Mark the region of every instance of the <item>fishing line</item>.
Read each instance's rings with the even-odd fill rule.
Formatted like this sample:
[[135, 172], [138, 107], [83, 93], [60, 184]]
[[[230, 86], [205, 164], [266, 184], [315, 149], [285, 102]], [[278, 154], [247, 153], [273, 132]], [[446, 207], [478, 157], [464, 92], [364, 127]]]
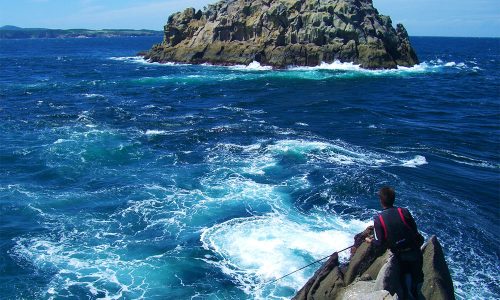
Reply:
[[261, 289], [265, 286], [271, 283], [277, 282], [278, 281], [301, 270], [306, 268], [327, 258], [331, 257], [333, 254], [342, 252], [354, 247], [356, 245], [352, 245], [350, 246], [345, 248], [341, 250], [334, 252], [331, 254], [313, 262], [305, 266], [300, 268], [281, 277], [277, 279], [272, 280], [264, 283], [258, 288], [255, 290], [259, 290]]

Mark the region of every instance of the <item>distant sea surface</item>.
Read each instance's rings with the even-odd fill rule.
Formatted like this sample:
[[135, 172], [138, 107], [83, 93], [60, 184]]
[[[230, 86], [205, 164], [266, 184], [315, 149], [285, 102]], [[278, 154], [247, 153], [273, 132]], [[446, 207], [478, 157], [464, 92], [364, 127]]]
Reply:
[[145, 38], [0, 40], [0, 273], [0, 299], [290, 299], [318, 268], [318, 264], [272, 284], [261, 285], [353, 243], [353, 236], [370, 224], [379, 207], [376, 193], [383, 184], [396, 188], [398, 205], [409, 208], [425, 236], [438, 235], [450, 267], [458, 299], [499, 299], [500, 156], [500, 39], [415, 37], [412, 41], [422, 63], [416, 67], [385, 71], [365, 71], [352, 64], [332, 63], [318, 67], [272, 70], [254, 63], [248, 66], [223, 67], [206, 65], [148, 64], [134, 54], [158, 42], [158, 38]]

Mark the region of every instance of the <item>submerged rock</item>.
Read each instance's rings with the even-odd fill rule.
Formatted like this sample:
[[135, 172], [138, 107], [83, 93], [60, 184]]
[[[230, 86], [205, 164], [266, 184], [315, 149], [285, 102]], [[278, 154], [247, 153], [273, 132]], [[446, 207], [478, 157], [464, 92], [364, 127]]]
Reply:
[[410, 43], [408, 35], [403, 25], [399, 24], [394, 29], [390, 17], [381, 15], [373, 6], [372, 0], [223, 0], [209, 6], [202, 11], [190, 8], [170, 16], [164, 28], [164, 41], [160, 44], [155, 45], [145, 54], [145, 58], [155, 62], [175, 62], [225, 64], [249, 64], [254, 61], [279, 68], [291, 65], [302, 66], [315, 66], [323, 62], [330, 63], [336, 60], [343, 62], [353, 62], [369, 69], [394, 68], [398, 66], [412, 66], [418, 63], [418, 59]]
[[[314, 275], [295, 296], [294, 300], [313, 300], [333, 299], [356, 300], [362, 299], [371, 300], [378, 300], [400, 299], [403, 291], [399, 281], [400, 274], [398, 263], [390, 251], [362, 241], [367, 236], [372, 233], [374, 227], [369, 227], [355, 237], [355, 251], [351, 256], [349, 263], [342, 267], [338, 261], [338, 255], [334, 254]], [[452, 279], [441, 247], [436, 237], [432, 236], [422, 247], [424, 262], [423, 266], [424, 278], [421, 299], [436, 299], [440, 300], [455, 299]]]

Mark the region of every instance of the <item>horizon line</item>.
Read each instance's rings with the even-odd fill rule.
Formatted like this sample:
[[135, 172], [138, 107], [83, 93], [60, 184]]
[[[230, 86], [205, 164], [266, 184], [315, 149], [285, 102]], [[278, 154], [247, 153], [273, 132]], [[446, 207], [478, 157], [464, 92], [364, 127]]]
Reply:
[[[0, 28], [8, 26], [16, 27], [22, 29], [36, 29], [59, 30], [138, 30], [136, 31], [145, 30], [163, 32], [163, 29], [157, 29], [143, 28], [139, 29], [133, 28], [102, 28], [98, 29], [90, 28], [77, 28], [79, 27], [71, 28], [59, 28], [37, 27], [23, 27], [15, 25], [8, 24], [0, 26]], [[409, 34], [410, 38], [415, 37], [430, 37], [453, 38], [500, 38], [500, 35], [496, 36], [468, 36], [454, 35], [448, 36], [440, 35], [424, 34], [422, 35], [410, 35]]]

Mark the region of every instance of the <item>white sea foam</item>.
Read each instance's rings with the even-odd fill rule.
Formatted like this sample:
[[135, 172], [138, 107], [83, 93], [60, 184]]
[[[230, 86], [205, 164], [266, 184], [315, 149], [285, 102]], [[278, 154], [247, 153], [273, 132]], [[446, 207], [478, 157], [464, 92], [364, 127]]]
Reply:
[[282, 153], [288, 153], [292, 152], [300, 154], [304, 154], [308, 153], [312, 151], [322, 151], [330, 147], [331, 145], [330, 143], [317, 141], [297, 140], [280, 140], [273, 144], [268, 147], [268, 150], [275, 152]]
[[[364, 69], [359, 65], [352, 62], [341, 62], [337, 60], [331, 63], [322, 62], [317, 66], [311, 66], [307, 67], [301, 66], [291, 66], [287, 67], [286, 71], [280, 70], [275, 70], [270, 66], [265, 66], [256, 61], [254, 61], [248, 65], [220, 66], [206, 63], [200, 65], [206, 67], [224, 68], [232, 70], [245, 71], [268, 71], [255, 78], [263, 76], [292, 77], [296, 76], [300, 78], [318, 80], [322, 80], [330, 78], [336, 78], [351, 77], [356, 75], [373, 76], [397, 75], [427, 73], [431, 73], [440, 71], [446, 68], [454, 68], [460, 70], [470, 69], [464, 62], [457, 63], [452, 61], [446, 62], [440, 59], [423, 62], [414, 66], [410, 67], [399, 66], [395, 69], [382, 69], [376, 70]], [[130, 57], [110, 57], [111, 60], [130, 62], [150, 65], [175, 66], [186, 66], [191, 64], [173, 62], [161, 63], [151, 62], [140, 56], [134, 56]], [[249, 75], [242, 75], [220, 74], [216, 76], [202, 76], [196, 78], [207, 80], [231, 80], [244, 78]], [[331, 74], [319, 73], [315, 71], [339, 71], [342, 73]]]
[[262, 66], [259, 62], [255, 61], [254, 61], [248, 65], [237, 65], [229, 67], [229, 68], [234, 70], [249, 71], [268, 71], [274, 69], [270, 66]]
[[474, 158], [464, 155], [455, 153], [451, 151], [447, 150], [439, 150], [438, 153], [445, 153], [445, 156], [452, 156], [447, 158], [457, 163], [476, 167], [490, 168], [494, 169], [496, 168], [500, 168], [500, 164], [495, 164], [491, 162], [484, 160]]
[[[275, 172], [282, 168], [282, 160], [296, 160], [301, 164], [306, 164], [327, 163], [332, 168], [349, 167], [357, 172], [364, 168], [376, 168], [386, 166], [401, 166], [414, 168], [424, 165], [428, 163], [425, 157], [421, 155], [417, 155], [409, 160], [407, 157], [402, 158], [395, 155], [389, 155], [363, 149], [346, 143], [341, 141], [329, 141], [284, 139], [273, 142], [264, 142], [244, 146], [233, 144], [217, 144], [215, 147], [207, 149], [209, 153], [206, 160], [212, 164], [231, 164], [234, 171], [244, 174], [263, 175], [269, 172]], [[299, 176], [294, 179], [300, 181], [300, 184], [296, 185], [294, 180], [286, 184], [292, 186], [308, 186], [308, 180]], [[408, 152], [392, 152], [396, 154], [405, 154]]]
[[[366, 226], [366, 223], [357, 221], [348, 223], [344, 221], [337, 222], [333, 221], [322, 223], [315, 223], [314, 219], [295, 221], [291, 220], [289, 216], [273, 214], [265, 216], [233, 219], [204, 230], [201, 236], [201, 240], [205, 249], [213, 251], [218, 259], [206, 261], [219, 267], [224, 272], [237, 280], [242, 289], [258, 298], [263, 296], [254, 289], [264, 282], [274, 279], [299, 268], [303, 265], [346, 247], [352, 243], [352, 236]], [[300, 288], [314, 272], [314, 268], [293, 274], [279, 282], [279, 286], [295, 289]]]
[[366, 151], [360, 148], [338, 141], [333, 143], [331, 142], [304, 140], [280, 140], [273, 144], [268, 146], [268, 150], [275, 155], [297, 155], [306, 159], [311, 162], [326, 162], [339, 165], [350, 165], [355, 164], [359, 166], [378, 166], [383, 162], [390, 160], [389, 158], [377, 153]]
[[[76, 290], [86, 290], [102, 299], [141, 298], [148, 289], [163, 286], [170, 281], [173, 282], [173, 273], [160, 266], [169, 258], [162, 255], [153, 255], [138, 259], [133, 259], [122, 254], [125, 248], [123, 228], [118, 232], [108, 232], [116, 221], [112, 219], [104, 221], [100, 221], [91, 217], [78, 220], [80, 230], [67, 230], [63, 224], [69, 221], [76, 221], [76, 219], [68, 216], [62, 218], [52, 215], [51, 229], [56, 235], [26, 237], [16, 238], [14, 247], [8, 253], [21, 264], [28, 263], [33, 266], [34, 270], [43, 274], [51, 273], [50, 280], [47, 284], [45, 294], [55, 298], [64, 297], [74, 298], [78, 295], [72, 294]], [[161, 282], [155, 282], [155, 278], [161, 278]]]
[[415, 168], [422, 165], [428, 164], [428, 163], [425, 157], [420, 155], [417, 155], [412, 159], [405, 161], [402, 164], [402, 166], [407, 167]]
[[203, 210], [225, 207], [259, 207], [268, 211], [282, 211], [290, 209], [282, 203], [287, 198], [287, 195], [277, 190], [275, 186], [270, 184], [259, 183], [235, 173], [231, 168], [216, 168], [209, 174], [200, 180], [203, 192], [200, 191], [200, 195], [199, 199], [193, 206], [194, 210], [202, 212]]
[[500, 168], [500, 164], [495, 165], [495, 164], [486, 161], [478, 160], [465, 161], [461, 160], [452, 160], [455, 162], [461, 164], [477, 167], [481, 167], [485, 168], [496, 169]]
[[168, 131], [162, 130], [146, 130], [144, 134], [149, 136], [160, 135], [164, 135], [168, 134]]
[[351, 62], [345, 62], [335, 61], [332, 63], [328, 63], [322, 62], [319, 66], [311, 67], [289, 67], [288, 69], [292, 71], [298, 71], [296, 70], [305, 71], [324, 70], [337, 71], [347, 71], [348, 74], [340, 74], [335, 77], [344, 77], [350, 73], [357, 73], [367, 75], [382, 75], [401, 74], [422, 73], [435, 72], [443, 69], [444, 68], [452, 68], [463, 69], [468, 67], [465, 63], [447, 62], [446, 63], [439, 59], [423, 62], [411, 67], [398, 66], [396, 69], [389, 69], [373, 70], [365, 69]]
[[357, 65], [352, 62], [341, 62], [337, 60], [331, 63], [322, 62], [320, 65], [311, 67], [293, 66], [288, 67], [289, 70], [307, 70], [305, 71], [314, 70], [331, 70], [352, 71], [358, 71], [365, 70], [360, 67], [360, 65]]
[[86, 124], [92, 124], [94, 121], [91, 115], [93, 114], [89, 111], [81, 111], [78, 116], [77, 121]]
[[143, 57], [139, 56], [131, 56], [127, 57], [112, 57], [108, 58], [111, 60], [120, 61], [141, 61], [141, 60], [145, 61]]
[[103, 95], [99, 94], [86, 93], [82, 95], [85, 97], [88, 98], [93, 98], [104, 97]]
[[63, 143], [69, 140], [63, 139], [59, 139], [57, 140], [52, 144], [58, 144]]
[[142, 64], [146, 65], [167, 66], [182, 66], [191, 65], [189, 64], [181, 63], [169, 62], [163, 63], [153, 62], [144, 58], [145, 57], [139, 56], [133, 56], [129, 57], [109, 57], [110, 60], [120, 61], [132, 63]]
[[[277, 166], [281, 160], [285, 157], [302, 160], [307, 163], [327, 163], [338, 166], [377, 167], [385, 165], [400, 165], [401, 161], [397, 158], [374, 152], [368, 151], [340, 141], [331, 142], [310, 140], [285, 139], [269, 143], [244, 146], [240, 146], [232, 144], [219, 144], [214, 148], [209, 149], [210, 154], [207, 159], [212, 163], [221, 162], [232, 162], [241, 166], [240, 170], [244, 173], [263, 175], [269, 170]], [[242, 153], [246, 155], [245, 164], [240, 163]]]
[[[143, 83], [172, 82], [186, 84], [204, 82], [265, 79], [280, 78], [290, 79], [295, 78], [306, 80], [326, 80], [338, 78], [350, 78], [378, 76], [408, 76], [440, 72], [448, 70], [456, 70], [458, 71], [469, 70], [469, 67], [463, 63], [448, 62], [446, 63], [441, 60], [435, 60], [433, 61], [426, 61], [412, 67], [404, 67], [400, 66], [395, 69], [390, 69], [374, 70], [364, 69], [353, 63], [342, 63], [338, 61], [331, 63], [322, 63], [318, 66], [312, 67], [297, 67], [291, 66], [284, 70], [274, 70], [269, 66], [263, 66], [257, 62], [253, 62], [247, 66], [243, 65], [229, 66], [222, 66], [206, 64], [200, 65], [204, 67], [217, 69], [217, 73], [197, 74], [179, 74], [156, 77], [143, 77], [134, 81]], [[151, 63], [141, 57], [118, 57], [113, 59], [121, 61], [151, 65], [172, 66], [176, 66], [180, 67], [190, 65], [181, 63]], [[477, 67], [471, 68], [472, 71], [477, 72]], [[227, 72], [227, 70], [234, 71], [242, 71], [240, 72]]]

